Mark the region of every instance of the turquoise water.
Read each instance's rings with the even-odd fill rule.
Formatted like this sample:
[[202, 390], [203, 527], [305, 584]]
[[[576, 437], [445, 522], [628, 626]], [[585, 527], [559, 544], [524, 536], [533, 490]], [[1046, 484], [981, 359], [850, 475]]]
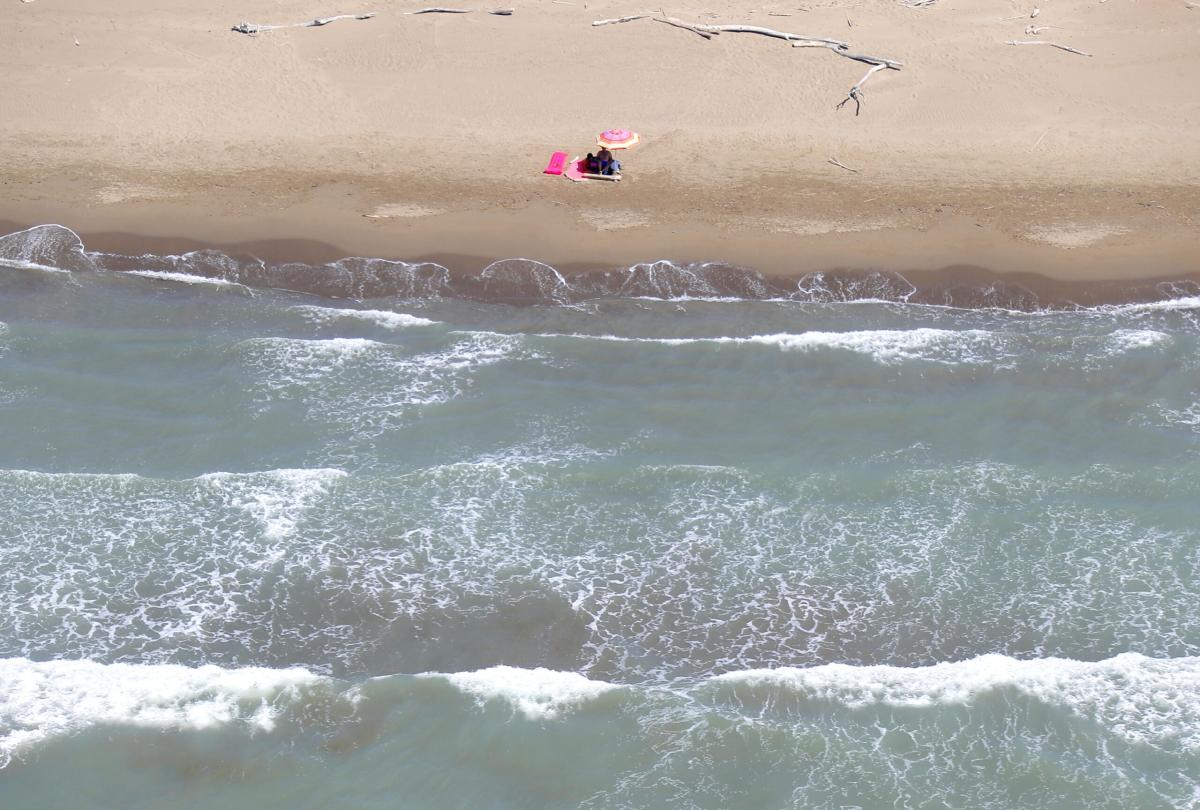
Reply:
[[151, 808], [591, 808], [1194, 807], [1200, 795], [1200, 291], [1178, 285], [1143, 303], [1062, 310], [966, 309], [917, 303], [903, 278], [878, 276], [857, 289], [810, 276], [788, 292], [742, 270], [656, 263], [573, 283], [539, 263], [508, 261], [463, 281], [434, 266], [360, 259], [314, 268], [249, 264], [216, 254], [130, 258], [88, 253], [68, 230], [44, 228], [0, 238], [0, 778], [0, 806]]

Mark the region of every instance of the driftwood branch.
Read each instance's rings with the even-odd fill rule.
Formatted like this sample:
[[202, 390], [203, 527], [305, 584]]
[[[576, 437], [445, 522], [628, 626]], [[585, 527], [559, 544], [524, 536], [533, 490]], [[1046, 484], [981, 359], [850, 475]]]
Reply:
[[433, 13], [462, 14], [471, 13], [471, 9], [459, 9], [439, 7], [431, 7], [408, 12], [407, 15], [417, 15]]
[[1092, 54], [1067, 46], [1049, 41], [1037, 40], [1031, 40], [1021, 41], [1013, 40], [1006, 43], [1013, 46], [1029, 45], [1044, 45], [1049, 46], [1072, 53], [1091, 58]]
[[884, 64], [874, 64], [867, 72], [849, 91], [847, 97], [837, 104], [835, 109], [839, 110], [850, 101], [852, 100], [856, 103], [855, 116], [857, 117], [861, 111], [862, 95], [862, 87], [869, 78], [880, 70], [889, 69], [888, 65]]
[[828, 159], [829, 163], [839, 167], [850, 172], [855, 173], [859, 173], [859, 170], [850, 167], [842, 163], [834, 157]]
[[[690, 23], [673, 17], [642, 14], [594, 21], [593, 26], [621, 23], [647, 18], [692, 32], [708, 40], [722, 33], [753, 33], [790, 42], [793, 47], [818, 47], [825, 48], [842, 57], [867, 64], [871, 66], [864, 77], [851, 87], [846, 98], [837, 105], [837, 110], [852, 100], [856, 105], [856, 117], [861, 110], [862, 87], [871, 76], [883, 69], [900, 70], [904, 63], [896, 60], [853, 52], [847, 43], [830, 38], [805, 36], [755, 25]], [[930, 5], [937, 0], [927, 0], [916, 5]]]
[[272, 30], [296, 27], [320, 27], [341, 19], [365, 20], [375, 17], [375, 12], [360, 14], [346, 14], [316, 19], [299, 23], [275, 25], [261, 25], [248, 23], [243, 21], [232, 27], [231, 31], [252, 35]]
[[748, 25], [702, 25], [704, 29], [717, 32], [744, 33], [753, 33], [794, 42], [809, 42], [825, 47], [848, 48], [847, 44], [838, 40], [816, 37], [811, 37], [784, 32], [764, 27]]
[[706, 39], [710, 39], [720, 32], [712, 30], [712, 27], [702, 24], [692, 24], [670, 17], [653, 17], [654, 20], [660, 22], [676, 27], [693, 32]]

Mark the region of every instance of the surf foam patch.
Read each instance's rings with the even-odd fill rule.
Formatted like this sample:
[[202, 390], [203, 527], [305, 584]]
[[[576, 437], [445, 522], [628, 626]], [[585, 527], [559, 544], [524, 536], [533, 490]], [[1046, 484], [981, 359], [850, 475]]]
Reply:
[[102, 664], [84, 660], [35, 662], [24, 658], [0, 659], [0, 769], [49, 740], [77, 733], [91, 726], [110, 725], [169, 730], [205, 729], [236, 723], [258, 731], [271, 731], [285, 703], [297, 699], [302, 689], [315, 686], [323, 679], [303, 669], [224, 669], [214, 666], [194, 668], [171, 665]]
[[438, 325], [438, 321], [432, 320], [409, 314], [384, 310], [364, 310], [331, 308], [307, 305], [293, 307], [292, 309], [303, 314], [308, 319], [321, 325], [345, 319], [364, 321], [388, 329], [401, 329], [410, 327]]
[[972, 704], [988, 694], [1010, 689], [1046, 705], [1066, 708], [1079, 717], [1093, 718], [1114, 734], [1130, 742], [1200, 752], [1200, 657], [1154, 659], [1128, 652], [1098, 663], [1056, 658], [1020, 660], [1000, 655], [987, 655], [965, 661], [917, 667], [826, 665], [805, 669], [785, 668], [727, 673], [712, 678], [710, 683], [784, 690], [807, 700], [826, 701], [853, 709], [880, 706], [915, 709]]
[[428, 674], [421, 677], [441, 677], [462, 691], [474, 697], [480, 705], [495, 700], [502, 700], [530, 720], [554, 720], [584, 703], [621, 687], [602, 681], [590, 680], [584, 676], [573, 672], [561, 672], [543, 668], [527, 669], [505, 666], [497, 666], [473, 672], [446, 674]]

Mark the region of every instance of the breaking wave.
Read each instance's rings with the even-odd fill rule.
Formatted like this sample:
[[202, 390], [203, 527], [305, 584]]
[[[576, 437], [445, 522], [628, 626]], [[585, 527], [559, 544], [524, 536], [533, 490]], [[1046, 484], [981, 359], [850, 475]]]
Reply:
[[[412, 300], [454, 298], [528, 304], [568, 304], [607, 298], [671, 300], [771, 300], [822, 303], [865, 301], [1024, 311], [1080, 308], [1078, 301], [1115, 295], [1106, 285], [1079, 285], [1070, 294], [1039, 292], [1000, 277], [974, 282], [936, 280], [919, 287], [899, 273], [879, 271], [832, 271], [809, 273], [796, 278], [772, 278], [745, 267], [709, 262], [680, 263], [662, 259], [623, 268], [565, 275], [555, 268], [536, 259], [514, 258], [497, 260], [478, 271], [455, 270], [435, 263], [360, 257], [349, 257], [326, 263], [268, 262], [252, 256], [236, 256], [209, 249], [174, 255], [129, 255], [88, 251], [77, 234], [62, 225], [42, 225], [0, 237], [0, 265], [58, 272], [121, 271], [150, 279], [292, 290], [336, 298]], [[1102, 306], [1127, 312], [1200, 308], [1200, 285], [1188, 281], [1129, 283], [1119, 295], [1135, 303]]]

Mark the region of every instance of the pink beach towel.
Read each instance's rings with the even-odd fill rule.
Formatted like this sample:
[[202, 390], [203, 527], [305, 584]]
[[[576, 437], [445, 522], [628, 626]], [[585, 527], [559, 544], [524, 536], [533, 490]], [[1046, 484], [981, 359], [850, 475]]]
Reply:
[[564, 164], [566, 163], [567, 153], [560, 151], [555, 151], [552, 155], [544, 173], [554, 175], [559, 175], [563, 174]]
[[584, 174], [586, 170], [586, 159], [577, 157], [572, 160], [566, 169], [564, 173], [567, 178], [575, 182], [580, 182], [584, 180]]

